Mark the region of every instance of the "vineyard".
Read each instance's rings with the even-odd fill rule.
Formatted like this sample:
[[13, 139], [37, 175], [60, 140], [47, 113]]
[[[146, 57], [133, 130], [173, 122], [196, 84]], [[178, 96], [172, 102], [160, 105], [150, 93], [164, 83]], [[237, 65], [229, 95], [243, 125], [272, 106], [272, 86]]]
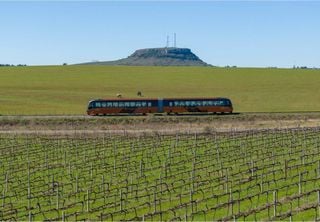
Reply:
[[68, 136], [63, 137], [10, 135], [0, 135], [0, 220], [51, 220], [73, 221], [78, 220], [157, 220], [320, 220], [320, 128], [297, 128], [282, 130], [268, 130], [219, 133], [163, 135], [158, 134], [134, 136], [130, 135]]

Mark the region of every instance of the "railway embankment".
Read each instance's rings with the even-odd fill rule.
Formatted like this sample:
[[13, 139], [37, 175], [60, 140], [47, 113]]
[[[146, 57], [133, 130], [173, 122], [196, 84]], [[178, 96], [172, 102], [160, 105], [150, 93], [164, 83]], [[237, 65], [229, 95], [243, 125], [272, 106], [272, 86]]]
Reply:
[[174, 116], [168, 115], [128, 116], [111, 116], [97, 117], [72, 115], [68, 116], [0, 116], [0, 133], [12, 133], [62, 134], [87, 133], [91, 134], [102, 133], [121, 134], [125, 133], [132, 134], [157, 133], [167, 134], [184, 133], [206, 133], [232, 131], [275, 129], [295, 128], [304, 127], [320, 127], [320, 113], [314, 112], [312, 113], [244, 113], [229, 115], [182, 115]]

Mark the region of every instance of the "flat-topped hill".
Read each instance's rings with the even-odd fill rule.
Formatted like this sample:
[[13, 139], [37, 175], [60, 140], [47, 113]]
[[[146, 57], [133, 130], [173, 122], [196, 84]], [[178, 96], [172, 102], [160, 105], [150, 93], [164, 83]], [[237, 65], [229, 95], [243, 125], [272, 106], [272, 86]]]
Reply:
[[114, 61], [84, 63], [80, 65], [117, 65], [140, 66], [208, 66], [208, 64], [204, 62], [189, 49], [187, 48], [176, 48], [172, 47], [170, 48], [155, 48], [141, 49], [137, 50], [127, 58], [122, 59]]

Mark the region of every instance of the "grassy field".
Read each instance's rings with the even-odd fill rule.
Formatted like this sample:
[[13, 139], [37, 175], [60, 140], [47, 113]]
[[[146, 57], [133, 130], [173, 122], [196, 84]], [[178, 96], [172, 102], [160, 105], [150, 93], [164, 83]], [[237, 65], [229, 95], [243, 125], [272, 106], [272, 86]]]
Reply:
[[85, 114], [87, 103], [90, 99], [99, 98], [114, 97], [119, 92], [125, 97], [136, 97], [137, 91], [142, 91], [145, 97], [204, 97], [208, 96], [219, 97], [229, 97], [233, 101], [235, 112], [288, 112], [311, 111], [320, 111], [320, 70], [270, 69], [242, 68], [231, 69], [207, 67], [126, 67], [94, 66], [46, 66], [42, 67], [0, 67], [0, 115], [41, 114]]
[[179, 134], [168, 136], [159, 135], [134, 137], [126, 136], [100, 136], [92, 139], [85, 136], [60, 138], [20, 136], [0, 136], [0, 176], [1, 180], [0, 193], [0, 220], [7, 221], [93, 221], [185, 221], [276, 221], [280, 220], [301, 221], [319, 221], [320, 169], [320, 145], [319, 128], [252, 131], [202, 135], [192, 134]]

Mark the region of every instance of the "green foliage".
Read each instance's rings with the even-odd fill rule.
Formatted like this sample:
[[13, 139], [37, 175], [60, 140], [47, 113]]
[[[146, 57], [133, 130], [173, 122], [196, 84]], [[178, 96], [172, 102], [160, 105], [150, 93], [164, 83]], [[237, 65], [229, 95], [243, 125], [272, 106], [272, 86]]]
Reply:
[[320, 70], [288, 69], [227, 68], [201, 67], [132, 67], [110, 66], [44, 66], [42, 67], [4, 67], [0, 69], [0, 114], [4, 115], [11, 114], [85, 114], [87, 104], [90, 99], [111, 97], [115, 99], [117, 93], [121, 93], [125, 97], [135, 98], [139, 90], [146, 97], [229, 97], [233, 102], [235, 112], [281, 112], [314, 111], [320, 110], [320, 88]]
[[319, 220], [318, 208], [320, 203], [318, 199], [320, 182], [320, 134], [318, 129], [272, 130], [199, 135], [195, 134], [164, 136], [159, 135], [135, 137], [105, 135], [93, 139], [85, 136], [64, 138], [9, 136], [0, 136], [0, 220], [31, 220], [35, 221], [46, 220], [55, 221], [64, 220], [139, 221], [143, 219], [149, 221], [204, 220], [208, 221], [253, 220], [289, 220], [290, 216], [298, 220]]

